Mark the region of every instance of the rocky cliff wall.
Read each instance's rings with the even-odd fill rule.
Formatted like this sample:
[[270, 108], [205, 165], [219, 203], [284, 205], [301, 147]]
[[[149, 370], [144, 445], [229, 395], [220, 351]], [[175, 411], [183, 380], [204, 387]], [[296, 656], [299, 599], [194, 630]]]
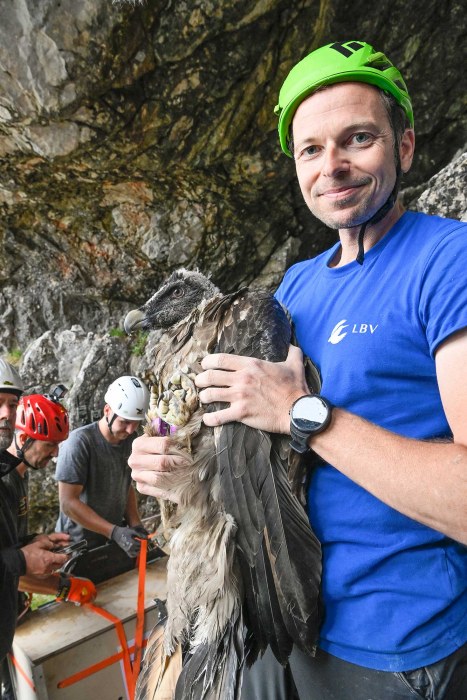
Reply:
[[29, 390], [44, 391], [57, 381], [67, 383], [74, 426], [100, 412], [106, 386], [118, 373], [143, 371], [149, 360], [142, 338], [128, 339], [121, 336], [121, 321], [127, 310], [141, 302], [175, 266], [200, 267], [226, 292], [242, 284], [260, 284], [273, 289], [292, 261], [317, 254], [334, 240], [334, 234], [311, 219], [296, 185], [292, 162], [279, 152], [273, 110], [281, 82], [297, 59], [330, 40], [365, 39], [382, 48], [403, 72], [413, 98], [417, 137], [417, 161], [404, 183], [404, 199], [410, 206], [465, 219], [465, 9], [460, 0], [430, 0], [418, 5], [400, 0], [363, 1], [333, 0], [153, 0], [113, 3], [103, 0], [0, 0], [0, 353], [16, 360]]
[[457, 0], [428, 0], [414, 13], [414, 4], [395, 0], [376, 3], [339, 0], [198, 0], [194, 2], [152, 0], [112, 4], [107, 0], [0, 0], [0, 212], [0, 352], [25, 353], [29, 344], [50, 330], [54, 335], [80, 325], [85, 335], [117, 328], [127, 308], [139, 303], [167, 272], [179, 265], [201, 267], [226, 291], [256, 280], [274, 288], [286, 266], [299, 257], [311, 256], [328, 245], [334, 236], [311, 220], [295, 184], [293, 165], [278, 149], [273, 111], [279, 87], [292, 64], [309, 50], [332, 39], [365, 38], [384, 49], [405, 74], [414, 101], [417, 135], [417, 160], [404, 185], [419, 193], [429, 179], [450, 163], [465, 147], [465, 105], [463, 4]]

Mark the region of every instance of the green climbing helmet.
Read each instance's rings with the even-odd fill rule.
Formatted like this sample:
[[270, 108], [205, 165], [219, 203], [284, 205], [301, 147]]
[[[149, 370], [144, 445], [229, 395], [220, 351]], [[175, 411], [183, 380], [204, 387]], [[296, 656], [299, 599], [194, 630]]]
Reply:
[[411, 126], [414, 124], [411, 100], [405, 83], [399, 71], [383, 53], [374, 51], [373, 47], [367, 43], [359, 41], [347, 41], [345, 42], [335, 42], [313, 51], [292, 68], [284, 82], [279, 94], [279, 102], [274, 111], [279, 117], [278, 130], [281, 147], [285, 154], [292, 157], [288, 144], [288, 136], [289, 128], [296, 110], [301, 102], [318, 88], [322, 86], [348, 81], [363, 82], [371, 84], [392, 94], [403, 109]]

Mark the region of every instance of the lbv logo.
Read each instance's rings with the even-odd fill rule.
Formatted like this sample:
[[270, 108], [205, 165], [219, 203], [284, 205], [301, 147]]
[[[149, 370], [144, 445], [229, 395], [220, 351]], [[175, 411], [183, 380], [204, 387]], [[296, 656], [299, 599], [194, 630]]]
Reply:
[[348, 334], [365, 334], [367, 333], [374, 334], [379, 324], [374, 325], [367, 323], [361, 323], [349, 324], [345, 318], [337, 323], [333, 329], [329, 338], [328, 337], [328, 342], [332, 344], [337, 344], [343, 340]]

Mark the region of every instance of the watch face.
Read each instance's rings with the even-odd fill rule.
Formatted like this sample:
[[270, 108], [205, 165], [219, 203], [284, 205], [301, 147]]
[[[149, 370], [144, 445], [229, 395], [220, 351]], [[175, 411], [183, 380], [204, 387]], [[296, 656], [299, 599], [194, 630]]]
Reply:
[[297, 427], [299, 429], [304, 431], [313, 430], [324, 423], [329, 414], [329, 410], [326, 404], [318, 396], [309, 396], [297, 401], [293, 408], [293, 421]]

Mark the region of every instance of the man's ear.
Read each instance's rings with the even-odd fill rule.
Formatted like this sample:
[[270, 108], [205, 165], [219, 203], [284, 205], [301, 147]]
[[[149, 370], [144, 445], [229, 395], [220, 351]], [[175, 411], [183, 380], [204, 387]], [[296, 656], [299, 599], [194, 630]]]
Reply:
[[17, 431], [16, 435], [16, 439], [18, 444], [20, 448], [22, 448], [28, 438], [27, 434], [21, 431]]
[[413, 159], [414, 155], [415, 143], [415, 131], [411, 128], [407, 128], [402, 137], [399, 149], [401, 168], [403, 173], [408, 172], [412, 164]]

